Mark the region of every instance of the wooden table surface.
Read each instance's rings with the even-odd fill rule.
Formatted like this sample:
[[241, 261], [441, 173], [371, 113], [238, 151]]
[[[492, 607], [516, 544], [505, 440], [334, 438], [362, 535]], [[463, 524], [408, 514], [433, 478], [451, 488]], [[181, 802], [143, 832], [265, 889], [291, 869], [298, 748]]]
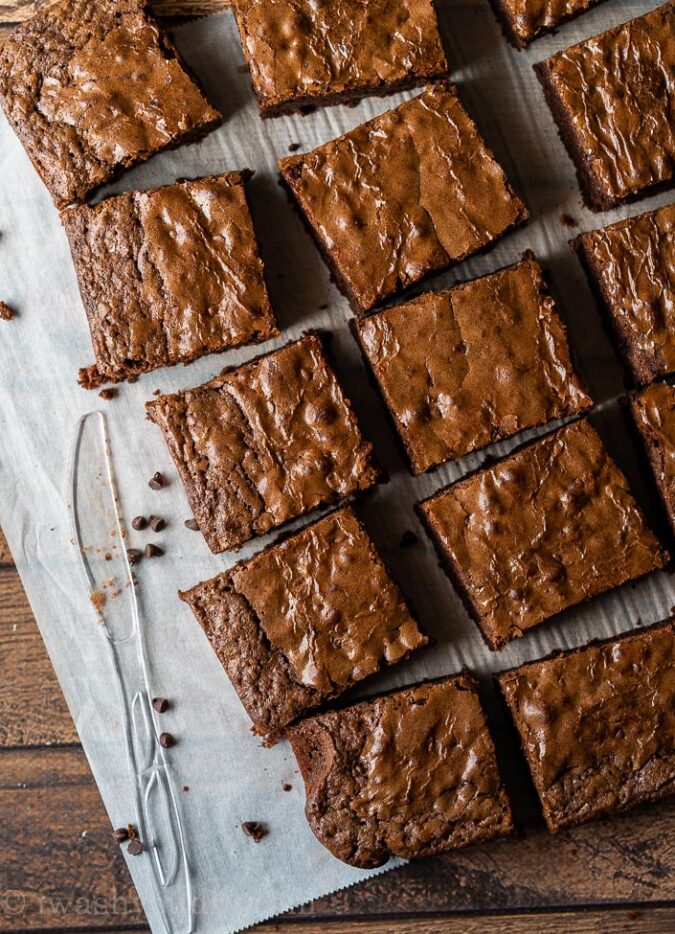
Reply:
[[[258, 929], [298, 934], [402, 934], [440, 934], [441, 930], [472, 934], [624, 931], [660, 934], [675, 930], [675, 799], [619, 818], [601, 820], [551, 837], [539, 820], [523, 837], [446, 856], [423, 860], [314, 902]], [[124, 932], [146, 930], [143, 912], [106, 815], [4, 539], [0, 531], [0, 932], [50, 931]], [[158, 11], [169, 18], [205, 14], [225, 8], [225, 0], [155, 0]], [[10, 0], [0, 4], [0, 43], [14, 24], [53, 0]]]

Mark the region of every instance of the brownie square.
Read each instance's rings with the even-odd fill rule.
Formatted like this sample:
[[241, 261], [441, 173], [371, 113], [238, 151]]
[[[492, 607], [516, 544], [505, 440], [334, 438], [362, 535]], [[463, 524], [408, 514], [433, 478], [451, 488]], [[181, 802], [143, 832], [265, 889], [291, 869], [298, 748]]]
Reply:
[[40, 12], [12, 32], [0, 50], [0, 101], [10, 122], [58, 207], [81, 200], [125, 169], [163, 150], [201, 137], [222, 123], [222, 115], [212, 107], [188, 72], [173, 44], [141, 0], [63, 0], [58, 4]]
[[647, 525], [628, 488], [626, 478], [611, 459], [597, 433], [585, 419], [566, 426], [450, 486], [420, 504], [420, 509], [440, 556], [491, 648], [496, 649], [565, 609], [663, 566], [668, 557]]
[[570, 242], [580, 258], [618, 344], [621, 354], [637, 384], [642, 385], [675, 370], [675, 203], [580, 235]]
[[389, 94], [445, 75], [448, 67], [439, 33], [437, 17], [431, 0], [344, 0], [338, 3], [309, 0], [235, 0], [234, 7], [243, 47], [262, 115], [267, 117], [289, 112], [304, 106], [341, 103], [371, 94]]
[[467, 673], [411, 686], [349, 707], [303, 720], [289, 730], [289, 738], [305, 783], [307, 820], [318, 840], [340, 860], [363, 869], [383, 865], [391, 855], [407, 859], [446, 852], [513, 832], [510, 804], [500, 778], [493, 745], [479, 699], [476, 683]]
[[354, 327], [364, 355], [370, 365], [416, 475], [447, 460], [457, 458], [494, 442], [551, 420], [576, 415], [591, 407], [592, 402], [571, 363], [566, 331], [547, 288], [540, 265], [530, 251], [520, 262], [485, 277], [464, 283], [445, 291], [429, 292], [412, 301], [355, 321]]
[[372, 445], [364, 440], [350, 405], [328, 363], [319, 336], [310, 335], [226, 373], [199, 387], [171, 395], [162, 395], [145, 404], [149, 418], [161, 428], [185, 487], [195, 518], [213, 553], [236, 548], [255, 536], [263, 534], [318, 507], [374, 485], [380, 473], [371, 460]]
[[601, 0], [490, 0], [507, 38], [516, 49], [524, 49], [538, 36], [556, 30], [560, 25], [597, 5]]
[[642, 802], [658, 799], [675, 793], [675, 624], [671, 620], [650, 628], [529, 663], [498, 675], [496, 679], [514, 720], [548, 826], [551, 832], [592, 819], [602, 813], [626, 810]]
[[675, 388], [665, 383], [658, 383], [650, 386], [638, 393], [633, 394], [630, 399], [630, 409], [650, 464], [656, 485], [668, 515], [671, 528], [675, 531]]
[[394, 664], [429, 642], [416, 625], [397, 586], [393, 583], [366, 531], [350, 508], [344, 507], [285, 540], [272, 545], [254, 557], [180, 595], [192, 608], [253, 722], [256, 733], [275, 736], [291, 722], [388, 665]]
[[69, 238], [92, 338], [97, 365], [81, 371], [80, 380], [87, 388], [127, 379], [159, 367], [192, 361], [203, 355], [246, 343], [263, 341], [278, 334], [265, 283], [262, 264], [245, 195], [245, 171], [177, 183], [148, 191], [133, 191], [109, 198], [95, 206], [81, 206], [63, 211], [61, 217]]
[[599, 35], [579, 43], [534, 66], [562, 138], [576, 167], [584, 198], [592, 210], [603, 211], [655, 188], [672, 183], [675, 166], [675, 0], [670, 0], [659, 8]]
[[447, 83], [430, 86], [419, 96], [307, 154], [300, 154], [280, 160], [281, 175], [298, 203], [339, 285], [356, 312], [361, 314], [395, 292], [492, 244], [497, 238], [526, 219], [527, 212], [461, 104], [453, 85]]

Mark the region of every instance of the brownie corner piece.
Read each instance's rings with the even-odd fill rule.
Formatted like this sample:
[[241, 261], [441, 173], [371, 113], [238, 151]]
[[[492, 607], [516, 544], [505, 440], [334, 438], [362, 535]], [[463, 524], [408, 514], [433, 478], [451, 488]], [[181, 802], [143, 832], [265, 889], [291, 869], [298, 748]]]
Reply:
[[[675, 169], [675, 125], [671, 119], [670, 102], [675, 91], [675, 45], [672, 40], [675, 17], [675, 0], [669, 0], [661, 7], [557, 53], [534, 66], [561, 137], [575, 165], [585, 201], [593, 211], [603, 211], [672, 183]], [[607, 100], [613, 100], [614, 107], [607, 108]]]
[[601, 814], [627, 810], [635, 805], [675, 794], [675, 623], [670, 620], [650, 627], [534, 661], [496, 675], [496, 681], [516, 727], [548, 827], [552, 832], [593, 818]]
[[666, 383], [655, 383], [638, 392], [631, 394], [629, 401], [630, 411], [650, 466], [655, 484], [668, 518], [671, 529], [675, 534], [675, 387]]
[[[592, 401], [573, 366], [565, 328], [546, 283], [542, 269], [532, 251], [527, 251], [519, 262], [488, 275], [456, 285], [450, 289], [425, 293], [413, 300], [355, 320], [352, 328], [402, 441], [415, 475], [499, 440], [553, 420], [580, 414], [591, 407]], [[481, 310], [490, 307], [491, 325], [487, 330]]]
[[62, 210], [61, 217], [69, 240], [82, 298], [89, 324], [96, 364], [85, 370], [80, 382], [85, 388], [104, 382], [119, 382], [163, 366], [187, 363], [206, 354], [221, 352], [236, 346], [265, 341], [278, 334], [275, 317], [269, 299], [262, 262], [246, 197], [245, 182], [250, 173], [244, 171], [187, 180], [144, 191], [131, 191], [110, 197], [93, 206], [83, 205]]
[[647, 524], [630, 491], [625, 476], [610, 457], [597, 431], [583, 418], [526, 445], [489, 467], [484, 467], [419, 504], [419, 512], [435, 544], [442, 563], [491, 648], [497, 649], [566, 609], [664, 566], [669, 557]]
[[288, 735], [305, 783], [307, 820], [317, 839], [339, 859], [362, 869], [380, 866], [393, 856], [408, 859], [445, 852], [512, 833], [513, 825], [510, 804], [499, 775], [495, 752], [473, 678], [465, 674], [422, 683], [368, 700], [348, 708], [307, 718], [290, 728]]
[[61, 0], [15, 28], [0, 50], [0, 104], [58, 207], [81, 200], [125, 169], [164, 149], [200, 138], [222, 123], [222, 115], [212, 107], [182, 61], [177, 50], [143, 0]]
[[668, 204], [660, 208], [637, 215], [601, 228], [580, 234], [569, 242], [579, 258], [630, 376], [635, 384], [644, 385], [675, 371], [675, 204]]
[[366, 312], [386, 298], [429, 275], [491, 246], [500, 236], [527, 220], [528, 212], [459, 100], [454, 84], [446, 81], [431, 85], [418, 96], [310, 152], [283, 158], [279, 164], [283, 181], [292, 194], [337, 283], [358, 315]]
[[381, 474], [372, 457], [372, 445], [364, 439], [355, 416], [328, 362], [319, 335], [313, 333], [229, 371], [199, 387], [171, 395], [160, 396], [145, 405], [149, 418], [161, 428], [185, 487], [196, 521], [213, 552], [239, 548], [245, 542], [321, 506], [339, 501], [378, 482]]
[[288, 724], [386, 666], [396, 664], [429, 642], [421, 633], [363, 526], [349, 507], [343, 507], [213, 579], [179, 595], [191, 606], [254, 724], [255, 732], [273, 737], [281, 733]]
[[448, 68], [432, 0], [393, 0], [365, 3], [360, 0], [344, 0], [339, 5], [328, 3], [318, 5], [310, 0], [235, 0], [234, 7], [244, 55], [248, 65], [262, 116], [268, 118], [310, 106], [336, 104], [357, 100], [364, 96], [389, 94], [446, 76]]

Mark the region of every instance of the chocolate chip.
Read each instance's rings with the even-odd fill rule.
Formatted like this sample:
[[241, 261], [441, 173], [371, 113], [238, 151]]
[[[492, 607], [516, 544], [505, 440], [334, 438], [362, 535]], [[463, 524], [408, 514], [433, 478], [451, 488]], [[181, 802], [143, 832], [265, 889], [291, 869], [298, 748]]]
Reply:
[[169, 733], [165, 732], [160, 734], [159, 741], [162, 747], [166, 748], [170, 748], [176, 745], [176, 740], [174, 736]]
[[166, 526], [166, 522], [163, 518], [152, 515], [149, 518], [149, 523], [151, 527], [154, 532], [160, 532], [164, 530]]
[[117, 843], [121, 844], [122, 843], [129, 839], [129, 833], [127, 828], [117, 828], [113, 833], [113, 837]]
[[269, 832], [264, 825], [256, 821], [247, 821], [242, 823], [242, 829], [245, 834], [254, 840], [256, 843], [261, 841]]
[[126, 551], [129, 564], [133, 566], [139, 563], [143, 556], [143, 553], [138, 549], [130, 548]]
[[99, 397], [105, 401], [109, 401], [116, 397], [117, 393], [117, 390], [113, 388], [103, 388], [99, 393]]
[[168, 709], [170, 705], [166, 698], [159, 697], [155, 697], [152, 701], [152, 705], [155, 710], [160, 713], [165, 713]]
[[291, 791], [293, 786], [289, 783], [283, 783], [282, 785], [283, 791], [287, 792]]
[[143, 516], [139, 515], [133, 519], [131, 524], [134, 529], [138, 531], [142, 531], [146, 528], [148, 524], [148, 520]]
[[137, 856], [142, 854], [144, 850], [143, 844], [138, 840], [132, 840], [127, 848], [127, 853], [132, 856]]
[[156, 557], [163, 556], [165, 552], [162, 548], [152, 543], [148, 543], [145, 548], [144, 552], [145, 558], [150, 559]]
[[194, 531], [199, 531], [199, 526], [196, 520], [194, 518], [187, 520], [186, 519], [184, 524], [187, 529]]
[[417, 544], [419, 540], [417, 535], [411, 530], [406, 530], [401, 537], [400, 542], [400, 547], [407, 548]]
[[289, 143], [288, 150], [290, 152], [294, 152], [298, 151], [301, 147], [300, 143], [295, 142], [290, 144]]
[[160, 472], [156, 472], [150, 480], [148, 485], [152, 490], [157, 491], [163, 488], [165, 481], [163, 476]]

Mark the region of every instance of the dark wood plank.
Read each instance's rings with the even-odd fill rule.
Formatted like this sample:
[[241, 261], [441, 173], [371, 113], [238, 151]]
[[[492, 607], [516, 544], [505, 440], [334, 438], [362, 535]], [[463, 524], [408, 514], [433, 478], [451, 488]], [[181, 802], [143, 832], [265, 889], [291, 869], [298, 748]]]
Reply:
[[0, 566], [0, 747], [66, 743], [76, 743], [78, 738], [16, 570], [9, 566]]
[[109, 825], [84, 755], [79, 748], [56, 748], [48, 750], [5, 750], [0, 753], [0, 850], [2, 856], [0, 895], [0, 926], [9, 930], [73, 928], [87, 930], [98, 925], [123, 925], [144, 924], [144, 917], [139, 900], [119, 850], [112, 840]]

